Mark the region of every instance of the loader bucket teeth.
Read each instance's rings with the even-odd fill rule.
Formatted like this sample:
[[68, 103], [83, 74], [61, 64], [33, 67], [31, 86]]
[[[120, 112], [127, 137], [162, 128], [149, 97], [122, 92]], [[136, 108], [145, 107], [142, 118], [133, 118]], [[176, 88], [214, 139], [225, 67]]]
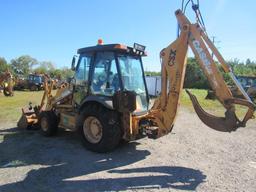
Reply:
[[223, 132], [231, 132], [236, 130], [239, 126], [240, 122], [236, 116], [236, 115], [234, 111], [228, 110], [225, 113], [225, 117], [217, 117], [210, 114], [203, 110], [203, 109], [200, 105], [195, 95], [194, 95], [187, 90], [186, 90], [193, 104], [195, 111], [203, 123], [204, 123], [209, 127], [215, 130]]

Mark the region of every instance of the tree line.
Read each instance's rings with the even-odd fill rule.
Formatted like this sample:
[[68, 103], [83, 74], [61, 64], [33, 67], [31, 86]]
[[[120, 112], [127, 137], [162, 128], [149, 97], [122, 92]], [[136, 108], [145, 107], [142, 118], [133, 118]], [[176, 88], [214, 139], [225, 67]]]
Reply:
[[28, 55], [23, 55], [14, 59], [13, 59], [8, 63], [4, 57], [0, 57], [0, 73], [4, 72], [7, 70], [11, 71], [12, 74], [16, 77], [23, 76], [25, 77], [32, 73], [43, 74], [48, 74], [51, 78], [60, 77], [63, 79], [73, 76], [73, 72], [70, 68], [64, 67], [60, 69], [55, 68], [54, 64], [52, 62], [48, 61], [39, 61], [36, 59]]
[[[205, 89], [209, 89], [209, 84], [198, 63], [196, 59], [194, 58], [188, 58], [187, 63], [186, 73], [184, 83], [184, 88], [192, 88]], [[232, 68], [235, 75], [238, 76], [251, 76], [256, 77], [256, 62], [249, 59], [248, 59], [244, 62], [239, 61], [238, 59], [234, 59], [234, 60], [227, 61], [227, 64]], [[232, 85], [233, 83], [229, 75], [225, 73], [219, 63], [216, 63], [221, 73], [223, 74], [224, 78], [228, 85]], [[160, 76], [162, 72], [158, 72], [146, 71], [145, 74], [149, 76]]]
[[[21, 75], [26, 76], [31, 73], [48, 74], [52, 78], [56, 77], [60, 77], [63, 79], [73, 76], [74, 72], [70, 68], [64, 67], [60, 69], [55, 68], [54, 64], [49, 61], [40, 61], [28, 55], [23, 55], [14, 59], [13, 59], [8, 63], [4, 57], [0, 57], [0, 73], [5, 72], [7, 69], [11, 71], [14, 76], [18, 76]], [[209, 85], [207, 80], [200, 67], [196, 59], [191, 57], [189, 57], [187, 63], [186, 74], [184, 84], [184, 88], [189, 88], [208, 89]], [[256, 62], [248, 59], [244, 62], [239, 61], [238, 59], [234, 59], [227, 62], [231, 67], [235, 75], [240, 76], [240, 75], [247, 76], [256, 76]], [[227, 73], [225, 74], [220, 65], [221, 64], [216, 63], [219, 69], [223, 74], [225, 81], [230, 85], [232, 85], [232, 81]], [[144, 73], [149, 76], [160, 76], [161, 72], [147, 71]]]

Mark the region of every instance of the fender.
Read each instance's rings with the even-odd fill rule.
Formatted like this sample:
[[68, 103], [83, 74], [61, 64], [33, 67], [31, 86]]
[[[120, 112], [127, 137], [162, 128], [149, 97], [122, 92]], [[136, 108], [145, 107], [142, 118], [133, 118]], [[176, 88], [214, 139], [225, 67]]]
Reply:
[[100, 104], [107, 108], [107, 109], [114, 110], [113, 105], [112, 97], [106, 96], [99, 96], [95, 95], [91, 95], [87, 97], [86, 97], [79, 108], [79, 112], [81, 112], [84, 107], [88, 104], [93, 102], [96, 103]]

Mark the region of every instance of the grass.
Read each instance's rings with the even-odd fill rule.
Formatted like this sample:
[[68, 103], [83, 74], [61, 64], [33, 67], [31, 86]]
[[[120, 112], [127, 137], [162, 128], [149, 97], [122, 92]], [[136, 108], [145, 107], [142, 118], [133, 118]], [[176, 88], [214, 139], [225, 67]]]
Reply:
[[39, 104], [43, 94], [43, 91], [36, 92], [24, 91], [15, 91], [14, 96], [12, 97], [6, 97], [1, 94], [0, 97], [0, 122], [8, 123], [11, 122], [17, 122], [21, 114], [21, 108], [27, 106], [28, 106], [29, 102], [31, 102], [34, 104]]
[[[190, 89], [189, 91], [196, 96], [200, 104], [205, 110], [216, 111], [222, 111], [222, 109], [224, 110], [223, 106], [216, 100], [206, 100], [205, 98], [207, 94], [207, 90], [194, 89]], [[190, 108], [188, 109], [193, 109], [192, 103], [190, 99], [188, 94], [187, 94], [184, 89], [181, 98], [181, 105]]]
[[[222, 105], [221, 103], [216, 100], [206, 100], [205, 98], [207, 94], [207, 90], [191, 89], [190, 91], [196, 96], [200, 104], [204, 110], [214, 115], [219, 116], [224, 116], [224, 114], [226, 110]], [[191, 110], [193, 110], [192, 102], [191, 102], [189, 97], [185, 90], [184, 90], [181, 97], [181, 105], [186, 107]], [[248, 109], [247, 107], [236, 105], [236, 113], [237, 115], [240, 119], [243, 118], [246, 113]]]
[[[1, 94], [0, 97], [0, 125], [2, 121], [3, 122], [7, 123], [12, 122], [17, 122], [21, 114], [21, 108], [25, 106], [28, 106], [28, 102], [32, 102], [34, 106], [36, 103], [36, 105], [40, 104], [41, 99], [43, 94], [43, 91], [36, 92], [24, 91], [15, 91], [15, 93], [14, 97], [6, 97]], [[191, 92], [196, 95], [202, 107], [207, 111], [213, 114], [217, 115], [224, 114], [225, 109], [222, 106], [217, 100], [205, 100], [205, 95], [206, 97], [207, 91], [205, 90], [200, 90], [195, 89], [191, 90]], [[187, 108], [193, 112], [193, 108], [190, 100], [188, 94], [184, 91], [183, 91], [181, 99], [181, 105]], [[242, 116], [246, 111], [246, 108], [240, 107], [241, 106], [237, 107], [237, 112], [238, 116]]]

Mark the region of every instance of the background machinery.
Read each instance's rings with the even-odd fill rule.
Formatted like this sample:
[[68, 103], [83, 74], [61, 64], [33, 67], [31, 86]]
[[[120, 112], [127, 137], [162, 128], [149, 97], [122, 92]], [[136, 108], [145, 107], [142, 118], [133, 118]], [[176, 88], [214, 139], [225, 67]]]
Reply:
[[4, 95], [7, 96], [13, 96], [13, 86], [14, 82], [13, 81], [13, 77], [10, 71], [8, 69], [7, 71], [1, 74], [0, 75], [0, 87], [2, 87]]
[[[253, 102], [256, 102], [256, 77], [246, 76], [237, 76], [237, 78], [246, 92]], [[231, 87], [232, 94], [236, 97], [244, 98], [243, 97], [243, 96], [241, 92], [236, 88], [238, 87]]]
[[[247, 94], [254, 103], [256, 102], [256, 77], [248, 76], [236, 76], [237, 80], [241, 83], [241, 85], [246, 92]], [[234, 85], [229, 86], [229, 87], [231, 91], [233, 96], [236, 97], [240, 98], [244, 98], [243, 93], [237, 88], [238, 87]], [[213, 91], [209, 89], [206, 98], [207, 99], [216, 99], [216, 97]]]
[[[206, 33], [199, 16], [201, 15], [198, 8], [192, 1], [192, 5], [197, 17], [197, 23], [191, 24], [184, 14], [182, 10], [177, 10], [175, 14], [177, 18], [180, 30], [178, 38], [172, 43], [161, 51], [160, 55], [162, 67], [161, 86], [161, 94], [155, 101], [152, 107], [149, 106], [149, 99], [147, 90], [142, 62], [142, 57], [146, 56], [145, 47], [136, 43], [132, 48], [121, 44], [115, 44], [103, 45], [101, 39], [96, 46], [78, 49], [79, 58], [77, 64], [74, 56], [72, 63], [72, 68], [76, 74], [69, 84], [65, 83], [57, 89], [55, 96], [52, 95], [53, 82], [46, 80], [44, 82], [45, 91], [40, 105], [34, 107], [22, 108], [23, 114], [18, 124], [19, 127], [28, 127], [39, 125], [43, 134], [49, 136], [56, 134], [58, 127], [62, 127], [69, 130], [78, 131], [82, 138], [87, 149], [98, 152], [103, 152], [110, 151], [117, 147], [121, 140], [130, 141], [146, 136], [150, 138], [158, 138], [171, 132], [174, 125], [185, 74], [188, 47], [191, 48], [219, 101], [226, 109], [225, 117], [216, 117], [205, 112], [202, 108], [194, 95], [187, 91], [191, 99], [196, 112], [201, 120], [209, 127], [215, 130], [225, 132], [231, 132], [240, 127], [244, 127], [249, 119], [253, 118], [255, 107], [246, 93], [233, 74], [230, 67], [226, 63], [214, 45], [209, 39]], [[225, 82], [211, 56], [210, 51], [214, 54], [223, 68], [225, 72], [230, 74], [235, 84], [243, 94], [243, 99], [233, 97], [231, 92]], [[243, 119], [239, 120], [235, 113], [235, 104], [246, 106], [248, 110]]]
[[14, 89], [18, 90], [22, 90], [27, 89], [31, 91], [35, 91], [42, 90], [44, 88], [43, 85], [44, 79], [44, 75], [40, 74], [30, 74], [26, 77], [28, 78], [18, 77], [15, 83]]

